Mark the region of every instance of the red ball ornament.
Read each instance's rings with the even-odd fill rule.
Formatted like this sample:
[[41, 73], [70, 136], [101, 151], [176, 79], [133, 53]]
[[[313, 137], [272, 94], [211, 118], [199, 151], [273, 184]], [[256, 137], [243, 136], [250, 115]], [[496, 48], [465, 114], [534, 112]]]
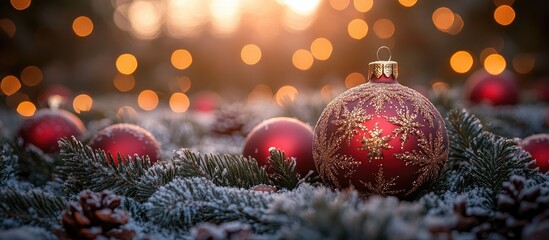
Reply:
[[246, 139], [242, 154], [246, 157], [251, 156], [257, 160], [260, 166], [268, 166], [269, 148], [273, 147], [281, 149], [285, 153], [287, 157], [294, 157], [296, 160], [296, 171], [303, 177], [311, 170], [315, 170], [315, 167], [312, 155], [312, 146], [313, 132], [311, 127], [297, 119], [285, 117], [278, 117], [265, 120], [252, 129]]
[[151, 163], [155, 163], [161, 159], [161, 151], [159, 143], [151, 133], [143, 128], [136, 125], [125, 123], [111, 125], [105, 128], [100, 131], [90, 140], [89, 145], [92, 149], [102, 149], [108, 154], [110, 153], [113, 157], [115, 164], [118, 164], [117, 154], [119, 153], [123, 157], [133, 157], [135, 153], [140, 156], [149, 156]]
[[369, 82], [350, 89], [340, 95], [330, 102], [321, 115], [315, 128], [313, 146], [313, 154], [317, 170], [322, 180], [327, 184], [335, 188], [345, 188], [351, 186], [366, 194], [393, 195], [403, 199], [412, 199], [431, 185], [440, 174], [448, 155], [448, 137], [444, 121], [440, 114], [428, 99], [416, 91], [400, 84], [396, 80], [398, 74], [397, 63], [393, 61], [377, 61], [369, 64], [368, 74]]
[[505, 71], [498, 75], [491, 75], [482, 68], [470, 76], [467, 80], [464, 87], [464, 95], [467, 100], [474, 104], [485, 103], [496, 106], [497, 105], [513, 105], [519, 102], [519, 88], [513, 76], [509, 71]]
[[37, 147], [46, 153], [55, 153], [59, 151], [58, 141], [62, 138], [67, 138], [73, 136], [77, 138], [81, 136], [85, 131], [85, 127], [81, 120], [78, 117], [71, 113], [61, 109], [42, 109], [37, 111], [34, 115], [23, 122], [19, 131], [19, 135], [22, 139], [25, 146], [31, 144]]
[[526, 151], [530, 153], [532, 157], [535, 161], [535, 167], [539, 167], [539, 171], [546, 174], [549, 170], [549, 134], [536, 134], [525, 138], [520, 142], [520, 146]]

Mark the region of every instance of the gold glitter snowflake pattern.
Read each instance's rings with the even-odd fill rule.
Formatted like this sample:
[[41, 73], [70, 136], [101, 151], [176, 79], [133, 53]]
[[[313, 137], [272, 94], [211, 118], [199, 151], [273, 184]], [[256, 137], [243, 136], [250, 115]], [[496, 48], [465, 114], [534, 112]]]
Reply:
[[383, 167], [380, 163], [379, 168], [379, 169], [376, 175], [375, 176], [375, 182], [366, 182], [360, 181], [367, 190], [369, 194], [386, 196], [387, 195], [393, 195], [401, 192], [405, 190], [390, 190], [397, 184], [395, 183], [398, 178], [398, 176], [394, 178], [392, 178], [388, 180], [386, 179], [383, 172]]
[[370, 120], [372, 117], [372, 115], [366, 113], [363, 108], [355, 107], [351, 112], [345, 107], [343, 107], [343, 113], [337, 117], [337, 119], [332, 121], [331, 123], [339, 127], [336, 131], [342, 133], [345, 140], [349, 144], [354, 135], [358, 134], [358, 129], [366, 130], [363, 124], [366, 121]]
[[389, 149], [393, 147], [387, 143], [391, 140], [391, 136], [387, 135], [382, 137], [382, 129], [379, 129], [378, 124], [379, 123], [375, 123], [374, 129], [368, 131], [369, 137], [363, 136], [362, 142], [361, 150], [369, 150], [368, 154], [370, 161], [373, 159], [378, 160], [383, 159], [383, 154], [382, 149]]
[[397, 116], [388, 117], [387, 120], [392, 123], [398, 126], [400, 126], [393, 131], [393, 134], [396, 136], [401, 133], [401, 149], [403, 148], [409, 134], [417, 135], [419, 132], [418, 128], [424, 127], [423, 125], [416, 121], [417, 114], [414, 114], [409, 111], [408, 106], [403, 109], [397, 109]]
[[344, 156], [337, 153], [341, 143], [341, 138], [332, 137], [328, 139], [327, 135], [324, 133], [320, 135], [318, 141], [328, 143], [326, 147], [327, 148], [314, 148], [313, 154], [315, 159], [319, 159], [319, 156], [322, 156], [321, 161], [315, 161], [316, 168], [319, 170], [319, 174], [323, 181], [331, 183], [334, 187], [340, 188], [338, 177], [341, 171], [343, 172], [345, 177], [349, 177], [355, 172], [356, 168], [361, 163], [348, 156]]
[[423, 134], [420, 134], [419, 144], [420, 152], [414, 150], [410, 152], [406, 152], [401, 154], [395, 154], [396, 158], [404, 161], [406, 165], [420, 166], [417, 172], [419, 176], [417, 180], [413, 182], [413, 188], [408, 193], [413, 192], [427, 181], [435, 179], [439, 174], [444, 164], [444, 162], [448, 154], [448, 149], [444, 145], [443, 132], [440, 125], [436, 132], [436, 136], [434, 138], [431, 133], [428, 138], [424, 137]]

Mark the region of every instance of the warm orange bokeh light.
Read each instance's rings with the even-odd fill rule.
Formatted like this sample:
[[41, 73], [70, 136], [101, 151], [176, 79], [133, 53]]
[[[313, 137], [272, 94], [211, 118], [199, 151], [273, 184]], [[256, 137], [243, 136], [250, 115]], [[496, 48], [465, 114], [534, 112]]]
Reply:
[[275, 99], [278, 105], [283, 106], [287, 106], [295, 101], [299, 93], [297, 89], [294, 87], [289, 85], [285, 85], [280, 88], [277, 92], [275, 96]]
[[434, 93], [437, 94], [446, 94], [449, 90], [449, 84], [448, 84], [444, 82], [439, 81], [432, 84], [432, 88]]
[[85, 94], [81, 94], [77, 96], [76, 96], [73, 101], [73, 107], [76, 113], [79, 113], [92, 110], [91, 109], [93, 104], [93, 100], [89, 95]]
[[91, 34], [93, 30], [94, 26], [92, 21], [91, 20], [91, 19], [86, 16], [78, 16], [73, 22], [72, 26], [73, 30], [77, 36], [81, 37], [85, 37]]
[[1, 82], [0, 84], [0, 88], [5, 95], [9, 96], [15, 93], [21, 88], [21, 84], [17, 78], [17, 77], [11, 75], [7, 75], [9, 76], [4, 77]]
[[338, 10], [343, 10], [349, 6], [350, 0], [329, 0], [329, 3], [333, 9]]
[[293, 65], [297, 68], [304, 71], [310, 69], [314, 61], [313, 55], [308, 51], [304, 49], [300, 49], [293, 53], [292, 59]]
[[2, 19], [0, 19], [0, 29], [4, 30], [9, 37], [13, 37], [15, 34], [16, 30], [16, 26], [14, 22], [6, 18]]
[[417, 0], [399, 0], [399, 3], [404, 6], [406, 7], [410, 7], [414, 6], [417, 2]]
[[494, 12], [494, 18], [497, 23], [504, 26], [510, 25], [514, 20], [515, 18], [515, 12], [513, 8], [507, 5], [500, 5]]
[[471, 54], [469, 52], [465, 51], [457, 51], [451, 56], [450, 60], [450, 64], [453, 70], [458, 73], [464, 73], [468, 72], [471, 68], [473, 64], [473, 58]]
[[39, 84], [42, 81], [43, 77], [42, 71], [37, 67], [35, 66], [26, 66], [22, 71], [20, 76], [23, 83], [24, 84], [28, 86], [35, 86]]
[[131, 75], [117, 74], [113, 80], [113, 83], [116, 89], [121, 92], [125, 92], [129, 91], [133, 89], [135, 85], [135, 80], [134, 76]]
[[442, 7], [435, 10], [432, 15], [432, 20], [435, 26], [441, 31], [447, 31], [453, 25], [455, 18], [454, 14], [450, 9], [445, 7]]
[[348, 25], [348, 33], [353, 39], [357, 39], [358, 40], [363, 38], [367, 35], [368, 31], [368, 24], [362, 19], [353, 19]]
[[26, 9], [30, 6], [31, 2], [31, 0], [10, 0], [10, 2], [13, 8], [14, 8], [21, 11]]
[[506, 62], [502, 55], [495, 53], [497, 54], [492, 54], [486, 57], [484, 61], [484, 67], [487, 72], [493, 75], [497, 75], [501, 73], [505, 70], [506, 66]]
[[184, 93], [190, 90], [192, 84], [190, 78], [186, 76], [181, 76], [183, 77], [177, 77], [169, 81], [168, 86], [171, 92], [182, 92]]
[[247, 99], [249, 103], [251, 103], [259, 101], [268, 101], [272, 99], [273, 97], [273, 92], [271, 88], [267, 85], [263, 84], [259, 84], [248, 94], [248, 98]]
[[513, 57], [513, 62], [512, 60], [513, 67], [517, 73], [526, 74], [532, 71], [535, 65], [535, 57], [530, 54], [523, 53], [521, 54], [517, 54], [517, 55]]
[[366, 82], [366, 79], [364, 75], [360, 73], [356, 72], [354, 72], [347, 75], [347, 77], [345, 79], [345, 85], [347, 88], [351, 88], [357, 86]]
[[181, 70], [186, 69], [192, 64], [192, 57], [191, 53], [187, 50], [183, 49], [178, 49], [173, 52], [171, 56], [171, 62], [174, 67]]
[[158, 96], [154, 91], [150, 90], [144, 90], [139, 94], [138, 99], [138, 104], [141, 109], [148, 111], [153, 110], [157, 107], [159, 100]]
[[241, 53], [241, 58], [244, 63], [248, 65], [253, 65], [257, 64], [260, 60], [262, 56], [262, 54], [261, 50], [257, 45], [253, 44], [247, 44], [242, 48]]
[[116, 62], [116, 66], [118, 71], [123, 74], [129, 75], [133, 73], [137, 68], [138, 64], [137, 60], [134, 55], [127, 53], [126, 54], [122, 54], [117, 58]]
[[373, 4], [373, 0], [354, 0], [354, 6], [356, 10], [363, 13], [367, 12], [372, 9], [374, 2]]
[[384, 18], [377, 20], [374, 24], [373, 29], [375, 34], [381, 39], [385, 39], [389, 38], [393, 35], [395, 31], [395, 27], [392, 21], [388, 19]]
[[190, 101], [188, 97], [188, 96], [183, 93], [175, 93], [171, 95], [169, 102], [170, 107], [173, 112], [179, 113], [186, 112], [188, 109], [190, 105]]
[[36, 107], [32, 102], [28, 101], [24, 101], [20, 103], [19, 103], [16, 110], [21, 116], [25, 117], [29, 117], [33, 116], [36, 110]]
[[311, 52], [314, 58], [318, 59], [319, 60], [327, 60], [331, 56], [333, 49], [333, 47], [331, 43], [328, 39], [324, 38], [316, 38], [311, 44]]
[[464, 26], [464, 22], [462, 18], [459, 14], [455, 14], [454, 12], [454, 21], [452, 25], [447, 31], [450, 34], [454, 35], [458, 34], [462, 30]]

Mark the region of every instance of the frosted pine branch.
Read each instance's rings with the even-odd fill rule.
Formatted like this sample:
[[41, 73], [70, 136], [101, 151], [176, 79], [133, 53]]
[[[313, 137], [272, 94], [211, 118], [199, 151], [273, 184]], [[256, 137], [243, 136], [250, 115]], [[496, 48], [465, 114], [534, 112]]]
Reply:
[[287, 158], [285, 154], [282, 150], [274, 148], [269, 148], [270, 155], [268, 159], [273, 172], [270, 177], [274, 185], [280, 188], [284, 188], [290, 190], [294, 189], [298, 186], [300, 182], [296, 170], [296, 162], [295, 158]]
[[65, 201], [61, 196], [57, 196], [49, 193], [46, 193], [39, 189], [35, 189], [23, 192], [15, 189], [4, 189], [0, 191], [0, 214], [3, 218], [16, 220], [22, 224], [26, 224], [36, 226], [40, 226], [49, 227], [58, 223], [61, 210], [65, 208]]

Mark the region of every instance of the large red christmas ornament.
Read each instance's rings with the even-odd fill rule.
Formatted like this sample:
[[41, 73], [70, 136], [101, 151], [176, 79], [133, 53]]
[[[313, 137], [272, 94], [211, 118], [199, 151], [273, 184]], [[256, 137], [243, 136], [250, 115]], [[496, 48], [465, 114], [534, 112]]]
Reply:
[[89, 146], [93, 149], [102, 149], [108, 154], [110, 153], [113, 157], [115, 164], [118, 164], [117, 154], [119, 153], [123, 157], [133, 157], [135, 153], [140, 156], [149, 156], [152, 164], [161, 159], [161, 150], [158, 142], [152, 134], [143, 128], [132, 124], [124, 123], [120, 124], [115, 124], [105, 128], [97, 133], [89, 142]]
[[251, 156], [257, 160], [260, 166], [268, 166], [269, 148], [273, 147], [281, 149], [285, 153], [287, 157], [294, 157], [296, 160], [296, 171], [303, 177], [311, 170], [315, 170], [315, 167], [312, 155], [312, 146], [313, 132], [311, 127], [297, 119], [285, 117], [278, 117], [265, 120], [252, 129], [246, 139], [242, 154], [246, 157]]
[[535, 166], [539, 167], [539, 172], [545, 173], [549, 171], [549, 134], [536, 134], [525, 138], [520, 142], [520, 146], [526, 151], [530, 153], [532, 157], [535, 161]]
[[368, 74], [369, 82], [350, 89], [340, 95], [330, 102], [321, 115], [315, 128], [313, 146], [313, 155], [318, 172], [324, 182], [336, 188], [345, 188], [351, 185], [358, 190], [368, 194], [393, 195], [403, 199], [411, 199], [430, 186], [440, 173], [448, 156], [448, 137], [444, 122], [440, 114], [427, 98], [414, 90], [399, 84], [396, 80], [398, 75], [397, 62], [388, 60], [369, 63]]
[[519, 99], [519, 88], [511, 72], [505, 71], [498, 75], [491, 75], [482, 68], [470, 76], [467, 80], [464, 87], [464, 95], [467, 100], [474, 104], [485, 103], [492, 105], [512, 105], [518, 103]]
[[78, 138], [84, 133], [85, 129], [84, 125], [78, 117], [71, 113], [61, 109], [41, 109], [32, 116], [24, 121], [19, 131], [19, 135], [22, 139], [25, 146], [31, 144], [37, 147], [46, 153], [54, 153], [59, 151], [59, 147], [58, 142], [61, 138], [65, 138], [73, 136]]

